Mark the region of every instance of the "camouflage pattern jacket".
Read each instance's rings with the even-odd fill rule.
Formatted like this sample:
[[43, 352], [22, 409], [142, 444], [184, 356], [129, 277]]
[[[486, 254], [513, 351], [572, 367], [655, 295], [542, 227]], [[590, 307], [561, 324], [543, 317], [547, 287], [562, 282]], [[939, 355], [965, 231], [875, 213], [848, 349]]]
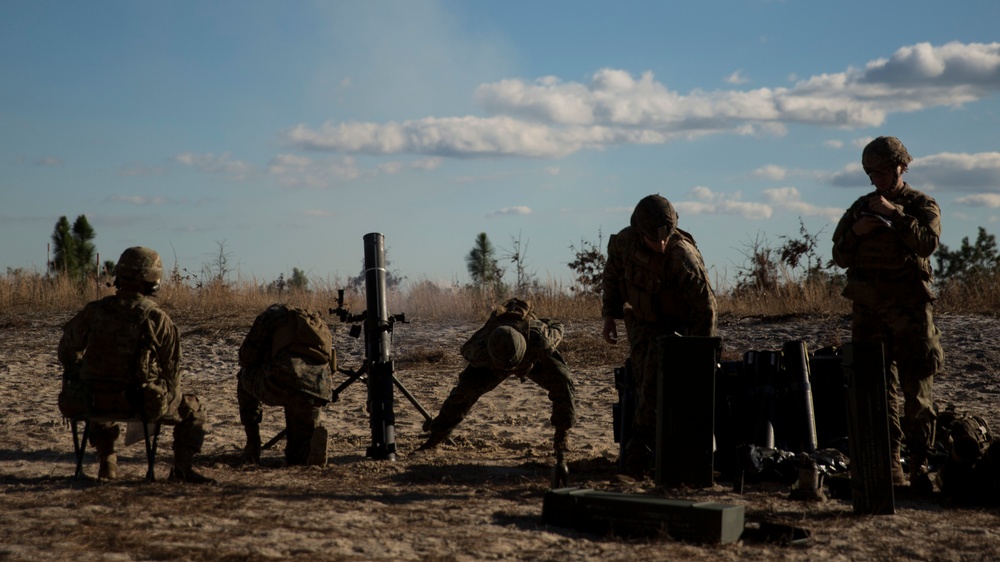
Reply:
[[868, 210], [869, 200], [877, 191], [861, 197], [842, 215], [833, 235], [833, 259], [838, 265], [847, 269], [847, 284], [842, 295], [860, 304], [873, 304], [880, 301], [918, 303], [931, 301], [934, 297], [931, 287], [932, 273], [929, 257], [938, 246], [941, 229], [941, 214], [937, 201], [905, 184], [901, 188], [883, 195], [897, 210], [888, 218], [891, 225], [860, 237], [851, 228]]
[[560, 321], [546, 318], [538, 318], [530, 312], [521, 318], [509, 320], [503, 318], [494, 311], [483, 327], [476, 331], [461, 348], [461, 354], [473, 367], [486, 368], [493, 367], [488, 350], [488, 339], [493, 330], [502, 325], [510, 325], [525, 337], [526, 347], [522, 361], [510, 371], [519, 376], [525, 376], [538, 360], [555, 352], [563, 337], [564, 327]]
[[[320, 399], [329, 400], [333, 383], [332, 373], [336, 371], [336, 354], [332, 347], [332, 336], [320, 315], [304, 309], [282, 305], [272, 305], [258, 315], [239, 349], [239, 364], [244, 371], [254, 371], [267, 380], [261, 385], [275, 395], [282, 395], [292, 392], [301, 392]], [[313, 326], [306, 326], [301, 321], [307, 318], [313, 321]], [[264, 400], [264, 395], [256, 397]]]
[[656, 327], [661, 332], [674, 332], [689, 336], [714, 336], [716, 332], [717, 305], [703, 260], [691, 235], [679, 229], [670, 237], [665, 254], [654, 252], [645, 245], [639, 232], [631, 227], [627, 227], [609, 239], [606, 265], [604, 269], [602, 287], [603, 293], [602, 316], [618, 319], [625, 318], [625, 304], [631, 307], [633, 321]]
[[[68, 381], [83, 381], [88, 391], [101, 394], [118, 394], [138, 388], [143, 389], [148, 418], [152, 421], [164, 413], [175, 409], [181, 398], [179, 363], [180, 359], [180, 342], [178, 330], [167, 314], [158, 307], [154, 301], [137, 292], [120, 290], [117, 294], [90, 303], [66, 324], [58, 348], [58, 358], [64, 369], [64, 379]], [[88, 394], [87, 400], [94, 400]]]

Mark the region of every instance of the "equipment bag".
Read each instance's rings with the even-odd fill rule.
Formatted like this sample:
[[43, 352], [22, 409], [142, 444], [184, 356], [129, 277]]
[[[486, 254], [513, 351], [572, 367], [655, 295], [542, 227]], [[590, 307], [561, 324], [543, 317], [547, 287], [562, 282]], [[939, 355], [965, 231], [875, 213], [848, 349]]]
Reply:
[[288, 309], [288, 317], [286, 321], [276, 328], [272, 340], [272, 357], [276, 357], [281, 353], [286, 352], [302, 357], [307, 357], [325, 363], [331, 363], [332, 368], [336, 369], [332, 345], [332, 335], [326, 323], [320, 315], [291, 305]]

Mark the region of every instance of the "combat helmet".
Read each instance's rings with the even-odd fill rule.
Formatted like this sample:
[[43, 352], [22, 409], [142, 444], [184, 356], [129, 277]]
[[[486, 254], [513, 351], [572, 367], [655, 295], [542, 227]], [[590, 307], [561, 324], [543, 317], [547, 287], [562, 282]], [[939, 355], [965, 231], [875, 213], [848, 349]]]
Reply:
[[630, 225], [651, 239], [660, 241], [665, 240], [675, 231], [677, 223], [677, 215], [671, 203], [665, 198], [657, 194], [645, 196], [639, 202], [632, 213]]
[[905, 168], [913, 159], [903, 144], [898, 138], [889, 136], [880, 136], [868, 143], [863, 150], [862, 159], [862, 166], [866, 173], [882, 170], [897, 165]]
[[509, 326], [500, 326], [490, 333], [487, 343], [487, 350], [494, 367], [503, 370], [511, 370], [521, 363], [526, 350], [526, 342], [521, 333]]
[[129, 280], [141, 282], [149, 285], [152, 290], [156, 290], [161, 282], [163, 270], [162, 262], [158, 253], [149, 248], [137, 246], [128, 248], [122, 253], [114, 269], [113, 273], [117, 280]]

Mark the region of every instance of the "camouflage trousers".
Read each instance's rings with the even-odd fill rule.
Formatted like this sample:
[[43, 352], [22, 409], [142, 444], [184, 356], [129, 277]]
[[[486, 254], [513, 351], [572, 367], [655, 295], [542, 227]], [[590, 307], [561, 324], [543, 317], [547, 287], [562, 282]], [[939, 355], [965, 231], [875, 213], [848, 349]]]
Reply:
[[[175, 460], [180, 457], [188, 459], [201, 451], [207, 432], [205, 428], [207, 417], [204, 407], [197, 396], [193, 394], [184, 394], [176, 407], [171, 409], [159, 419], [153, 420], [162, 424], [174, 426], [173, 435], [173, 449], [175, 456]], [[93, 423], [90, 432], [89, 442], [99, 454], [107, 454], [115, 451], [114, 445], [121, 431], [119, 424], [112, 422]]]
[[[511, 376], [510, 372], [469, 365], [459, 374], [459, 382], [451, 391], [441, 408], [440, 412], [430, 423], [428, 428], [432, 434], [447, 435], [464, 419], [478, 399]], [[575, 387], [568, 367], [558, 352], [554, 352], [550, 355], [538, 361], [525, 376], [547, 391], [552, 405], [551, 423], [558, 429], [570, 429], [576, 422], [575, 397]]]
[[[931, 303], [921, 303], [905, 305], [895, 304], [868, 306], [854, 303], [852, 337], [855, 342], [882, 342], [885, 349], [889, 427], [892, 446], [896, 450], [905, 441], [910, 458], [922, 463], [933, 447], [936, 415], [933, 404], [933, 378], [943, 367], [944, 353], [940, 343], [940, 332], [933, 323]], [[903, 398], [903, 408], [900, 412], [900, 398]]]
[[304, 464], [309, 454], [312, 435], [316, 427], [320, 426], [321, 410], [326, 401], [301, 392], [281, 389], [269, 383], [271, 371], [269, 366], [241, 369], [238, 375], [237, 396], [241, 424], [248, 428], [258, 429], [263, 417], [263, 405], [283, 407], [287, 434], [285, 453], [286, 461], [291, 465]]
[[660, 359], [660, 351], [655, 339], [663, 333], [631, 324], [629, 328], [630, 354], [629, 358], [631, 362], [637, 401], [632, 423], [633, 436], [641, 441], [645, 446], [652, 448], [655, 442], [658, 375]]

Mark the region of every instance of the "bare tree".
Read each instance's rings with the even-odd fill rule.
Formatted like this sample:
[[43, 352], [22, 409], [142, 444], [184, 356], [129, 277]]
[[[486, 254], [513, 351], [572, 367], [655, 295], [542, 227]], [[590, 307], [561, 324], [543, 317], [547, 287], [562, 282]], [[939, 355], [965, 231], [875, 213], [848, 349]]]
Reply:
[[522, 242], [520, 231], [517, 238], [511, 237], [512, 249], [506, 249], [504, 257], [514, 264], [516, 275], [516, 282], [515, 289], [516, 293], [522, 295], [526, 293], [537, 284], [534, 274], [527, 271], [527, 267], [525, 259], [528, 246], [528, 241]]
[[231, 271], [230, 267], [231, 253], [226, 247], [227, 240], [224, 237], [221, 241], [217, 241], [217, 252], [212, 254], [212, 261], [203, 263], [202, 268], [202, 274], [212, 283], [224, 284]]

